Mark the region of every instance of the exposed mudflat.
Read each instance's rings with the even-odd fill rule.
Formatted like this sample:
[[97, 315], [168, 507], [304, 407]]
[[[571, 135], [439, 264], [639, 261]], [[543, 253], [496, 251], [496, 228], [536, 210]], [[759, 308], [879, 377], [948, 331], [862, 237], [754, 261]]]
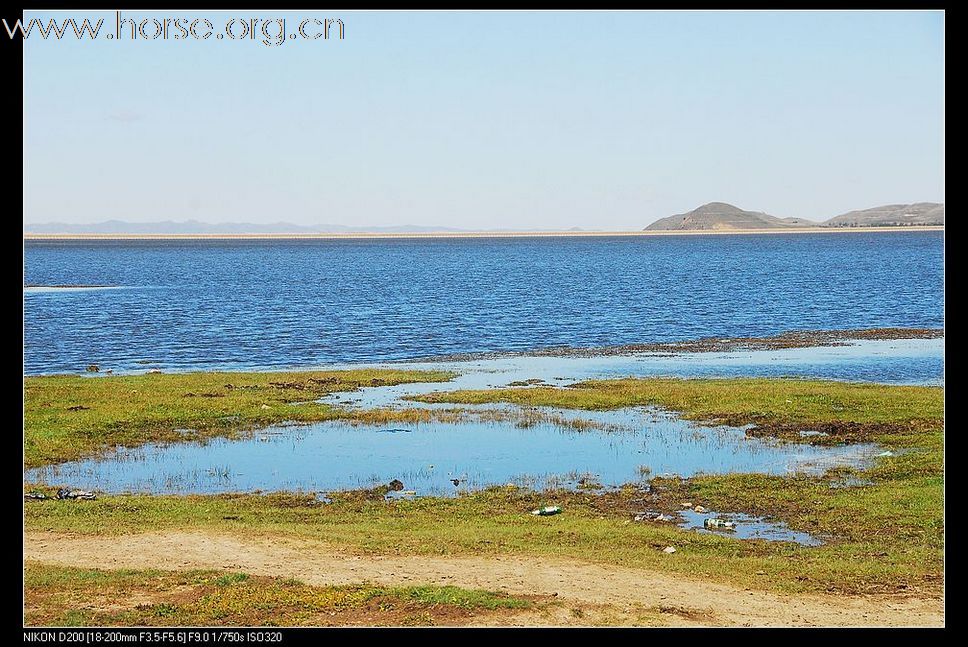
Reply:
[[632, 344], [581, 348], [569, 347], [550, 347], [518, 352], [486, 353], [476, 354], [470, 353], [420, 358], [408, 361], [441, 362], [468, 361], [508, 357], [531, 356], [586, 357], [645, 354], [671, 354], [751, 351], [799, 348], [844, 346], [853, 341], [870, 340], [934, 339], [944, 338], [944, 329], [920, 328], [878, 328], [871, 329], [817, 331], [794, 331], [768, 337], [752, 337], [730, 338], [707, 337], [696, 340], [673, 342]]

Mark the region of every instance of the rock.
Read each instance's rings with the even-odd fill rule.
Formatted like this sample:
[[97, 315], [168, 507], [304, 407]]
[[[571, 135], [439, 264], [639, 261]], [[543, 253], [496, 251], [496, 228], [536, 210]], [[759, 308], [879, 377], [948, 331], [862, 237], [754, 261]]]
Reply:
[[156, 369], [151, 369], [146, 372], [148, 374], [159, 374], [163, 372], [159, 369], [154, 368]]
[[260, 408], [263, 410], [267, 410], [271, 408], [270, 406], [266, 404], [262, 404]]
[[684, 509], [691, 509], [692, 507], [692, 503], [690, 502], [682, 502], [680, 506]]
[[89, 372], [99, 372], [100, 370], [99, 366], [96, 364], [91, 364], [87, 366], [86, 371]]
[[700, 505], [698, 505], [693, 508], [694, 512], [701, 514], [704, 514], [708, 512], [707, 509]]
[[404, 488], [404, 484], [399, 479], [394, 479], [389, 482], [388, 487], [390, 491], [402, 491]]
[[56, 494], [56, 498], [60, 500], [95, 500], [97, 496], [93, 493], [88, 491], [78, 490], [71, 490], [64, 488], [59, 488]]
[[676, 552], [677, 552], [675, 547], [671, 546], [666, 546], [668, 547], [664, 548], [662, 552], [668, 554], [672, 554]]
[[674, 520], [672, 516], [664, 514], [660, 512], [637, 512], [639, 513], [634, 513], [633, 520], [637, 522], [649, 521], [660, 522], [670, 522]]

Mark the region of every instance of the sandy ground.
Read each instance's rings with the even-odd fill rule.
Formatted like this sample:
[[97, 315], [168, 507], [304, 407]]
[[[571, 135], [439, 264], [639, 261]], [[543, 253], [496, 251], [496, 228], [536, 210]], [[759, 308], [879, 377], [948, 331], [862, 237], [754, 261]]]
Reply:
[[[943, 601], [933, 599], [815, 595], [785, 595], [687, 579], [649, 571], [566, 560], [513, 557], [359, 556], [342, 554], [321, 543], [292, 538], [264, 537], [242, 538], [222, 534], [168, 531], [118, 537], [93, 537], [28, 531], [24, 538], [24, 559], [54, 564], [96, 568], [227, 569], [258, 575], [292, 577], [314, 585], [346, 584], [364, 581], [392, 585], [435, 584], [505, 591], [509, 593], [555, 596], [562, 604], [542, 613], [522, 614], [511, 621], [523, 624], [585, 624], [594, 617], [618, 624], [643, 612], [660, 613], [667, 624], [730, 626], [944, 626]], [[575, 608], [591, 611], [580, 617], [569, 611]]]

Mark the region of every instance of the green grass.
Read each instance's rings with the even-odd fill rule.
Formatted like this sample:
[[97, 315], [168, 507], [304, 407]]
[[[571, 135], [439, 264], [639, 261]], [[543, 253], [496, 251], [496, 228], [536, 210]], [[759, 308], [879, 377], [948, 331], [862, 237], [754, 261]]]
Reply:
[[584, 381], [567, 388], [540, 387], [440, 392], [412, 397], [417, 401], [468, 404], [503, 402], [527, 406], [548, 406], [573, 409], [606, 410], [632, 406], [657, 406], [683, 413], [688, 419], [745, 421], [781, 420], [791, 422], [828, 422], [891, 423], [940, 419], [943, 415], [943, 390], [939, 387], [893, 386], [814, 380], [784, 379], [731, 379], [627, 378], [623, 379]]
[[481, 590], [471, 590], [450, 586], [391, 587], [362, 584], [347, 586], [310, 586], [293, 579], [254, 577], [244, 573], [222, 573], [215, 571], [170, 572], [159, 570], [101, 570], [28, 563], [25, 567], [25, 624], [36, 626], [124, 625], [221, 626], [364, 624], [368, 625], [460, 623], [480, 614], [532, 608], [534, 600]]
[[441, 371], [373, 370], [255, 373], [229, 372], [86, 377], [74, 376], [24, 377], [24, 457], [26, 468], [72, 460], [99, 453], [114, 446], [134, 446], [148, 442], [168, 442], [224, 435], [281, 422], [313, 422], [354, 415], [313, 401], [331, 392], [354, 390], [362, 386], [450, 380], [454, 375]]
[[[917, 590], [933, 593], [939, 589], [943, 541], [941, 488], [938, 481], [888, 482], [851, 490], [831, 489], [829, 480], [745, 475], [656, 482], [667, 489], [657, 507], [672, 511], [685, 499], [716, 510], [757, 512], [788, 521], [792, 527], [828, 537], [828, 544], [813, 548], [778, 542], [740, 541], [727, 537], [679, 530], [675, 525], [631, 522], [634, 511], [642, 510], [641, 493], [631, 488], [619, 493], [531, 492], [498, 488], [459, 497], [387, 501], [344, 495], [325, 505], [310, 496], [297, 494], [188, 496], [108, 496], [92, 502], [40, 502], [27, 505], [27, 529], [102, 535], [136, 534], [146, 530], [196, 530], [247, 536], [282, 537], [324, 543], [336, 550], [364, 555], [500, 556], [510, 554], [535, 557], [563, 557], [624, 566], [646, 568], [746, 586], [792, 592], [833, 590], [854, 593]], [[536, 518], [528, 511], [546, 503], [563, 506], [563, 515]], [[679, 550], [672, 559], [660, 551], [670, 544]]]

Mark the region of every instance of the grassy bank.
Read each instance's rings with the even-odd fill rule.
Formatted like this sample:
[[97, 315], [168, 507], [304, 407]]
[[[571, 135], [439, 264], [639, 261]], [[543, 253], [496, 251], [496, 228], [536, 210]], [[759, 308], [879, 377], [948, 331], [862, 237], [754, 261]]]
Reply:
[[[795, 591], [940, 595], [943, 570], [943, 389], [928, 387], [906, 387], [795, 380], [710, 380], [632, 379], [588, 382], [565, 389], [534, 387], [439, 394], [424, 399], [456, 403], [504, 401], [525, 405], [604, 409], [635, 405], [658, 405], [683, 412], [688, 418], [756, 424], [752, 433], [785, 435], [800, 442], [876, 441], [893, 452], [863, 472], [832, 472], [818, 478], [751, 475], [702, 476], [687, 480], [654, 479], [652, 493], [633, 486], [618, 492], [593, 493], [560, 491], [537, 493], [503, 487], [457, 497], [388, 501], [369, 492], [341, 493], [325, 504], [310, 495], [105, 496], [96, 501], [39, 501], [26, 505], [26, 529], [110, 536], [170, 528], [312, 540], [349, 553], [401, 555], [519, 555], [570, 558], [651, 569], [762, 589]], [[769, 516], [826, 540], [816, 548], [684, 531], [671, 524], [633, 521], [635, 514], [645, 509], [674, 513], [684, 500], [721, 512], [745, 512]], [[551, 517], [530, 516], [532, 507], [558, 503], [565, 513]], [[799, 430], [822, 429], [828, 436], [800, 437]], [[844, 488], [845, 475], [870, 483]], [[670, 544], [678, 549], [673, 556], [661, 551]]]
[[37, 626], [281, 626], [410, 625], [465, 624], [482, 615], [492, 616], [535, 606], [534, 600], [497, 593], [446, 586], [385, 587], [368, 585], [317, 587], [289, 579], [250, 576], [244, 573], [209, 571], [173, 572], [154, 570], [97, 570], [28, 563], [25, 567], [25, 625]]
[[[943, 541], [941, 485], [939, 479], [888, 481], [861, 488], [838, 488], [832, 479], [787, 478], [752, 475], [657, 481], [658, 500], [652, 502], [638, 490], [600, 494], [561, 492], [534, 493], [498, 488], [457, 497], [390, 501], [346, 493], [327, 505], [308, 495], [110, 496], [91, 502], [38, 502], [27, 505], [27, 530], [103, 535], [137, 534], [149, 530], [195, 530], [234, 535], [291, 538], [324, 543], [336, 551], [365, 555], [521, 555], [571, 558], [609, 564], [647, 568], [752, 587], [788, 591], [839, 591], [847, 593], [917, 592], [933, 595], [940, 591]], [[787, 521], [792, 527], [825, 537], [827, 544], [814, 548], [778, 542], [736, 540], [726, 536], [688, 532], [668, 523], [633, 522], [635, 512], [646, 509], [674, 512], [684, 499], [720, 511], [751, 511]], [[555, 517], [534, 517], [528, 511], [546, 503], [561, 505], [565, 512]], [[661, 552], [669, 544], [678, 548], [674, 557]]]
[[[454, 375], [441, 371], [374, 370], [250, 373], [226, 372], [85, 377], [71, 375], [25, 378], [24, 439], [25, 466], [30, 467], [72, 460], [96, 454], [114, 446], [135, 446], [148, 442], [165, 442], [231, 435], [245, 430], [287, 421], [314, 422], [350, 415], [327, 405], [313, 402], [329, 393], [354, 390], [360, 387], [450, 380]], [[378, 412], [369, 414], [375, 419], [382, 415]]]

